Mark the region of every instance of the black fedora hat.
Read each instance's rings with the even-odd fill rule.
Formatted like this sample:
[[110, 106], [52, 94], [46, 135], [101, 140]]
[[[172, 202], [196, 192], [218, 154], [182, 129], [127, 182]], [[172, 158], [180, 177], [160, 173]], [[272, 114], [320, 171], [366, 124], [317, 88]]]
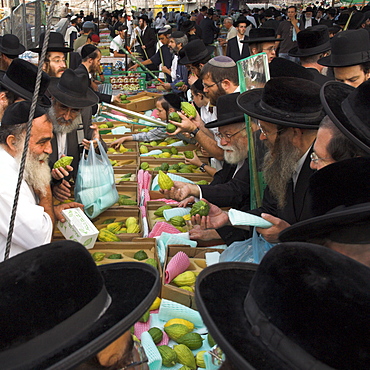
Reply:
[[19, 39], [17, 36], [10, 34], [6, 34], [0, 38], [0, 52], [6, 55], [15, 56], [17, 56], [25, 52], [26, 48], [21, 44], [20, 45]]
[[275, 30], [271, 28], [254, 28], [250, 30], [249, 35], [249, 39], [245, 40], [241, 40], [242, 43], [261, 43], [266, 42], [283, 41], [283, 39], [281, 38], [276, 38], [275, 35]]
[[[32, 100], [36, 83], [37, 71], [37, 67], [29, 62], [16, 58], [10, 65], [0, 81], [0, 85], [6, 89], [27, 100]], [[42, 106], [47, 107], [51, 105], [51, 101], [45, 94], [50, 82], [50, 77], [44, 72], [42, 72], [41, 82], [39, 91], [38, 104]]]
[[185, 56], [179, 59], [178, 63], [183, 65], [187, 64], [196, 63], [202, 60], [213, 53], [214, 47], [206, 46], [202, 40], [198, 39], [197, 39], [188, 43], [183, 49], [185, 53]]
[[82, 108], [91, 106], [96, 104], [100, 101], [98, 97], [89, 87], [89, 83], [88, 76], [84, 74], [77, 74], [71, 69], [66, 69], [60, 78], [52, 77], [49, 86], [48, 90], [51, 95], [52, 96], [61, 103], [68, 107], [75, 108]]
[[370, 154], [370, 117], [369, 112], [370, 86], [370, 82], [369, 79], [356, 88], [339, 82], [331, 81], [327, 82], [321, 89], [320, 95], [323, 106], [328, 115], [333, 122], [346, 137], [363, 150]]
[[370, 358], [369, 346], [370, 342], [370, 269], [364, 265], [343, 255], [324, 247], [313, 244], [295, 242], [276, 245], [267, 253], [256, 271], [257, 265], [238, 262], [219, 263], [206, 268], [199, 274], [196, 284], [195, 295], [197, 307], [209, 332], [236, 369], [272, 369], [276, 370], [297, 369], [301, 370], [316, 369], [368, 369]]
[[270, 76], [271, 78], [280, 77], [293, 77], [305, 79], [313, 81], [314, 77], [312, 73], [306, 68], [294, 62], [284, 58], [279, 57], [275, 57], [269, 64]]
[[325, 114], [322, 108], [320, 97], [320, 86], [314, 82], [304, 79], [289, 77], [276, 77], [268, 81], [263, 89], [254, 89], [243, 93], [238, 97], [237, 102], [242, 111], [255, 118], [275, 124], [292, 127], [311, 129], [318, 129], [320, 123]]
[[312, 210], [315, 217], [299, 222], [287, 228], [279, 234], [280, 241], [307, 241], [328, 236], [332, 240], [344, 243], [348, 242], [354, 244], [370, 243], [370, 158], [358, 157], [334, 163], [324, 167], [311, 176], [309, 186], [309, 190], [312, 195]]
[[[60, 52], [67, 53], [73, 51], [73, 48], [66, 47], [64, 38], [62, 34], [58, 32], [50, 32], [49, 39], [48, 48], [47, 46], [47, 51], [52, 52]], [[45, 37], [45, 32], [44, 32], [40, 34], [39, 43], [39, 47], [30, 49], [32, 51], [36, 53], [41, 53]]]
[[0, 357], [3, 369], [72, 369], [77, 365], [100, 351], [123, 334], [147, 311], [160, 289], [159, 273], [151, 266], [137, 262], [127, 262], [96, 266], [88, 251], [81, 244], [71, 241], [60, 241], [32, 249], [0, 263], [1, 297], [0, 302], [3, 320], [1, 320]]
[[245, 16], [242, 15], [238, 17], [236, 21], [235, 21], [233, 25], [235, 26], [233, 27], [238, 27], [240, 23], [246, 23], [248, 27], [248, 25], [252, 24], [251, 23]]
[[289, 55], [295, 57], [305, 57], [323, 53], [331, 49], [328, 27], [324, 25], [317, 25], [315, 26], [309, 27], [301, 31], [297, 35], [297, 46], [289, 50]]
[[242, 112], [237, 104], [237, 97], [241, 94], [237, 93], [231, 93], [233, 94], [228, 94], [220, 96], [217, 100], [216, 104], [217, 110], [217, 120], [209, 122], [204, 126], [207, 128], [211, 128], [223, 126], [231, 124], [236, 123], [244, 122], [245, 118], [244, 117], [244, 113]]
[[148, 24], [149, 19], [147, 15], [145, 14], [143, 14], [139, 16], [138, 19], [140, 20], [141, 19], [147, 22]]
[[194, 28], [196, 23], [194, 22], [196, 21], [192, 21], [188, 20], [184, 22], [181, 25], [181, 31], [185, 33], [189, 32], [190, 30]]
[[340, 32], [331, 39], [331, 55], [318, 60], [319, 64], [330, 67], [344, 67], [361, 64], [370, 61], [370, 39], [369, 32], [364, 29], [359, 29], [355, 30], [349, 30]]

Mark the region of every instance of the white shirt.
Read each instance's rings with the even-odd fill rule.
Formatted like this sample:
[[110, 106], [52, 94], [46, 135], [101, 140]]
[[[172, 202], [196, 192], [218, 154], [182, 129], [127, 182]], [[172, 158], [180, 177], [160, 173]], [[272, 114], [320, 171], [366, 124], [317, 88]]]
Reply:
[[242, 52], [244, 44], [240, 41], [243, 40], [244, 40], [244, 35], [243, 38], [239, 38], [239, 36], [237, 37], [239, 49], [240, 55], [242, 55]]
[[110, 54], [110, 56], [114, 56], [114, 51], [115, 51], [119, 52], [119, 50], [124, 48], [124, 40], [119, 36], [121, 35], [118, 35], [111, 41], [110, 45], [110, 49], [114, 50]]
[[311, 146], [306, 152], [300, 159], [297, 164], [296, 168], [292, 176], [293, 183], [294, 185], [294, 190], [301, 170], [309, 152], [311, 148]]
[[[11, 246], [10, 257], [30, 249], [51, 242], [53, 226], [50, 216], [44, 212], [44, 208], [37, 205], [38, 200], [30, 186], [23, 180], [21, 186]], [[6, 242], [11, 214], [18, 177], [19, 165], [16, 160], [0, 146], [0, 170], [3, 176], [0, 176], [0, 261], [4, 261], [4, 255], [6, 246]]]

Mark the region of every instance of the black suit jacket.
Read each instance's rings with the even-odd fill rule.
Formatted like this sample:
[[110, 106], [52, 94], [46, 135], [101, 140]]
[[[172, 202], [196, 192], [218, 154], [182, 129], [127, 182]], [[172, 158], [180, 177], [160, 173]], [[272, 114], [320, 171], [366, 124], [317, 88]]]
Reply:
[[[304, 30], [305, 28], [306, 18], [303, 16], [302, 15], [299, 21], [300, 24], [299, 27], [300, 30]], [[314, 26], [318, 24], [318, 21], [312, 17], [312, 26]]]
[[244, 204], [249, 204], [250, 200], [249, 161], [248, 163], [248, 157], [244, 162], [243, 166], [239, 169], [235, 176], [233, 177], [236, 167], [235, 165], [231, 165], [225, 162], [222, 169], [217, 172], [214, 176], [214, 180], [208, 185], [200, 185], [202, 196], [210, 202], [220, 207], [231, 207], [239, 210]]
[[319, 72], [317, 69], [311, 68], [307, 68], [314, 77], [313, 81], [321, 86], [322, 86], [328, 81], [334, 80], [332, 79], [334, 78], [330, 78], [320, 73]]
[[201, 21], [200, 25], [202, 37], [204, 44], [208, 45], [213, 43], [215, 38], [215, 34], [217, 36], [219, 32], [219, 30], [215, 25], [212, 19], [211, 19], [207, 17]]
[[[154, 55], [156, 50], [155, 46], [156, 44], [156, 35], [154, 29], [148, 26], [147, 26], [144, 32], [141, 36], [141, 40], [143, 44], [146, 48], [145, 49], [148, 58], [145, 55], [140, 45], [139, 49], [139, 51], [142, 55], [143, 60], [150, 59], [150, 57]], [[141, 46], [141, 43], [139, 38], [137, 35], [137, 40]]]
[[[102, 102], [111, 103], [112, 96], [107, 94], [103, 94], [93, 90], [95, 94], [99, 97], [99, 101], [100, 103]], [[91, 81], [90, 76], [88, 71], [86, 67], [82, 64], [80, 64], [75, 70], [76, 73], [79, 74], [84, 74], [88, 76], [89, 82]]]
[[[227, 56], [231, 58], [236, 62], [249, 56], [250, 56], [249, 45], [248, 43], [243, 43], [242, 53], [240, 53], [239, 48], [238, 41], [239, 43], [238, 36], [231, 38], [227, 43], [227, 47], [226, 56]], [[246, 37], [245, 35], [244, 40], [248, 39], [247, 35]]]

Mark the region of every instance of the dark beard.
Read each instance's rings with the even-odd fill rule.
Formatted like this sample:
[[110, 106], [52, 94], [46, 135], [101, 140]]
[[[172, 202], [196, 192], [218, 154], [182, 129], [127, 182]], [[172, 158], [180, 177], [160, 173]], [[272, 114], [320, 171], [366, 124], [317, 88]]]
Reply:
[[276, 141], [272, 146], [267, 144], [269, 149], [265, 155], [263, 167], [263, 172], [265, 181], [275, 199], [277, 200], [278, 208], [281, 209], [286, 205], [286, 193], [288, 184], [291, 179], [294, 172], [296, 170], [297, 164], [302, 155], [299, 149], [294, 146], [285, 136], [278, 135]]
[[217, 99], [221, 96], [226, 95], [226, 91], [224, 90], [222, 86], [218, 86], [218, 90], [217, 91], [214, 95], [210, 96], [207, 96], [208, 95], [206, 92], [206, 96], [210, 98], [210, 104], [214, 106], [216, 106]]

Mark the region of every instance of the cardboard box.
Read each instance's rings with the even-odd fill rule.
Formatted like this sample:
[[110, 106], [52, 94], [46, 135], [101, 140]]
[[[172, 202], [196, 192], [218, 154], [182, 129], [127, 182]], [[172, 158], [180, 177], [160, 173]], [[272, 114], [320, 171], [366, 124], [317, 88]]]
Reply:
[[193, 309], [197, 309], [195, 300], [194, 293], [181, 289], [175, 285], [170, 283], [165, 285], [165, 273], [167, 264], [168, 264], [173, 256], [180, 251], [182, 251], [187, 254], [190, 260], [190, 265], [187, 271], [192, 271], [198, 273], [202, 271], [206, 266], [205, 253], [210, 252], [218, 252], [222, 253], [223, 250], [206, 248], [192, 248], [188, 246], [174, 246], [170, 245], [168, 248], [164, 266], [163, 270], [162, 281], [161, 297], [184, 305]]
[[64, 223], [58, 222], [57, 225], [58, 228], [66, 239], [76, 241], [81, 243], [88, 249], [93, 247], [97, 238], [99, 231], [84, 213], [80, 208], [72, 208], [61, 211], [66, 220]]
[[177, 207], [177, 205], [169, 204], [164, 203], [166, 202], [160, 201], [148, 201], [147, 204], [147, 219], [150, 232], [151, 231], [157, 221], [154, 220], [159, 217], [153, 214], [159, 207], [166, 205], [170, 205], [172, 207]]
[[137, 112], [143, 112], [149, 110], [154, 109], [157, 99], [163, 94], [144, 92], [139, 93], [139, 94], [131, 96], [128, 98], [131, 102], [126, 104], [116, 103], [113, 104], [123, 108]]

